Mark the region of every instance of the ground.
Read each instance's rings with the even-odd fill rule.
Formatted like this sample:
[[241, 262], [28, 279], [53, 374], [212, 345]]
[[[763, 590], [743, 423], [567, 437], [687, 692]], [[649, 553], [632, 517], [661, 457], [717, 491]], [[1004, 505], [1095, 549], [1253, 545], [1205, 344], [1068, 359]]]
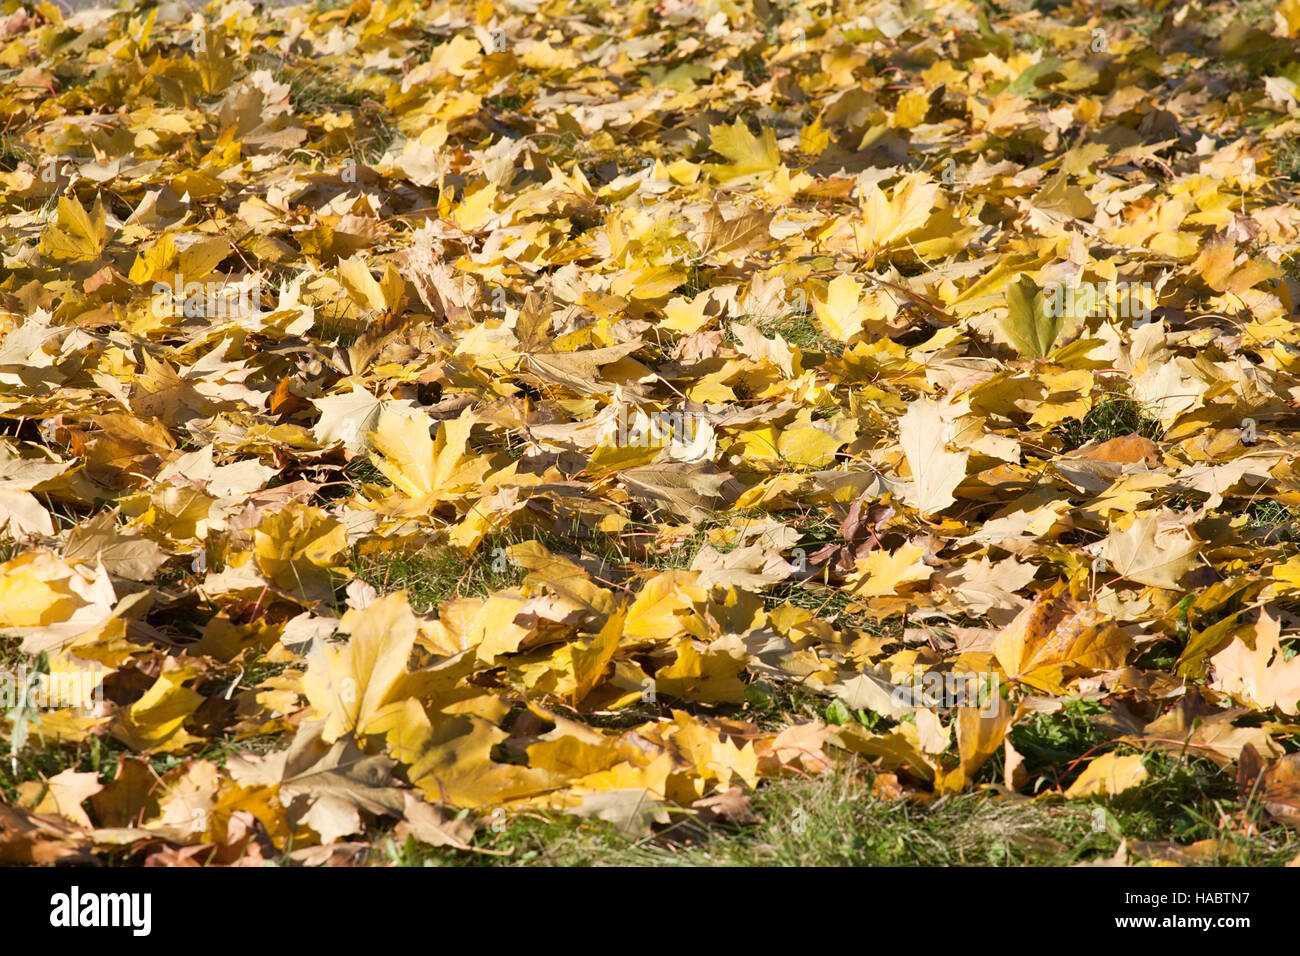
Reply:
[[1298, 4], [879, 2], [384, 3], [31, 5], [9, 0], [0, 17], [0, 714], [0, 862], [183, 865], [1280, 865], [1300, 861], [1300, 476], [1294, 467], [1300, 387]]

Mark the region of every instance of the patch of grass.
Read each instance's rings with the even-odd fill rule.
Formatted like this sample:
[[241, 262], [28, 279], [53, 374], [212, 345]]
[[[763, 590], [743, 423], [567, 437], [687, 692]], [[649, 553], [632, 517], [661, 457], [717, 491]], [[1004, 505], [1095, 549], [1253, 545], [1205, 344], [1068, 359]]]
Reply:
[[343, 468], [343, 474], [348, 481], [354, 485], [369, 484], [378, 484], [384, 486], [391, 486], [391, 482], [374, 464], [368, 455], [359, 455], [349, 461]]
[[[644, 562], [645, 567], [659, 571], [689, 568], [699, 552], [712, 538], [711, 532], [724, 528], [739, 527], [747, 518], [758, 522], [768, 516], [761, 508], [739, 509], [728, 512], [715, 512], [692, 525], [689, 533], [684, 536], [675, 534], [665, 535], [661, 534], [647, 550]], [[726, 553], [739, 545], [738, 541], [734, 544], [719, 543], [714, 546], [721, 552]]]
[[823, 585], [816, 582], [787, 581], [764, 589], [764, 599], [769, 608], [785, 603], [814, 612], [817, 617], [839, 627], [849, 626], [858, 628], [879, 636], [895, 635], [901, 637], [901, 618], [883, 621], [855, 608], [859, 606], [851, 595], [838, 588]]
[[396, 138], [398, 131], [396, 126], [387, 122], [388, 113], [380, 109], [370, 117], [370, 136], [358, 143], [353, 144], [354, 151], [361, 160], [368, 164], [373, 164], [383, 157]]
[[1244, 0], [1234, 5], [1234, 18], [1246, 24], [1262, 27], [1266, 29], [1271, 28], [1274, 12], [1277, 5], [1270, 0]]
[[1282, 865], [1300, 852], [1300, 835], [1276, 825], [1226, 827], [1222, 823], [1237, 810], [1232, 771], [1156, 755], [1147, 758], [1148, 781], [1124, 793], [1108, 799], [1031, 801], [978, 792], [946, 796], [888, 800], [872, 795], [872, 773], [852, 764], [817, 778], [789, 778], [764, 783], [751, 797], [758, 823], [704, 827], [691, 811], [678, 812], [672, 823], [641, 839], [627, 837], [610, 824], [559, 816], [519, 815], [480, 831], [475, 845], [510, 855], [488, 856], [380, 839], [372, 863], [411, 866], [471, 865], [746, 866], [821, 866], [1064, 865], [1113, 856], [1122, 839], [1169, 848], [1173, 853], [1193, 842], [1210, 841], [1209, 852], [1192, 860], [1243, 865]]
[[1238, 806], [1234, 770], [1222, 771], [1210, 761], [1199, 759], [1180, 760], [1172, 756], [1152, 753], [1143, 760], [1149, 776], [1145, 782], [1110, 800], [1110, 808], [1123, 831], [1130, 839], [1151, 840], [1171, 840], [1181, 843], [1213, 838], [1220, 834], [1219, 819], [1224, 812], [1234, 812]]
[[152, 582], [154, 586], [163, 589], [170, 588], [186, 580], [195, 573], [193, 569], [193, 557], [184, 556], [179, 559], [171, 560], [156, 571]]
[[1159, 422], [1146, 416], [1142, 406], [1125, 395], [1108, 392], [1088, 413], [1082, 420], [1074, 419], [1064, 423], [1059, 430], [1066, 451], [1071, 451], [1093, 441], [1102, 442], [1135, 433], [1154, 441], [1158, 440], [1164, 432]]
[[1277, 174], [1286, 178], [1294, 183], [1300, 183], [1300, 144], [1288, 139], [1279, 143], [1278, 150], [1274, 158], [1274, 167]]
[[771, 75], [763, 51], [759, 49], [751, 48], [740, 53], [740, 66], [746, 83], [753, 85], [759, 85], [769, 80]]
[[[1061, 711], [1053, 714], [1037, 714], [1012, 728], [1009, 736], [1013, 745], [1025, 758], [1024, 768], [1030, 775], [1033, 790], [1065, 788], [1081, 773], [1087, 761], [1069, 766], [1086, 753], [1107, 741], [1109, 736], [1092, 719], [1107, 710], [1100, 702], [1089, 700], [1066, 700]], [[992, 760], [984, 772], [995, 771], [1000, 778], [1001, 770]]]
[[11, 671], [19, 665], [29, 660], [29, 656], [21, 650], [22, 639], [14, 636], [0, 634], [0, 669], [6, 672]]
[[693, 298], [710, 287], [711, 283], [711, 274], [696, 264], [690, 264], [685, 284], [677, 290], [677, 294], [689, 299]]
[[278, 82], [288, 84], [290, 88], [289, 99], [295, 112], [302, 115], [313, 115], [336, 107], [353, 108], [360, 106], [366, 94], [329, 75], [316, 74], [305, 67], [288, 67], [279, 71], [275, 77]]
[[502, 94], [497, 96], [487, 98], [484, 102], [493, 109], [500, 112], [511, 111], [517, 110], [523, 105], [525, 101], [524, 97], [518, 94]]
[[353, 306], [349, 303], [341, 310], [336, 308], [327, 314], [318, 309], [316, 322], [308, 333], [310, 338], [320, 343], [330, 343], [345, 349], [356, 343], [366, 330], [367, 324], [361, 319], [351, 314]]
[[1047, 39], [1035, 33], [1028, 31], [1021, 31], [1016, 37], [1016, 44], [1019, 49], [1031, 51], [1043, 49], [1048, 45]]
[[256, 687], [268, 679], [279, 676], [288, 668], [289, 664], [270, 662], [261, 657], [255, 657], [246, 663], [228, 665], [227, 673], [221, 675], [218, 681], [223, 692], [231, 689], [233, 679], [237, 681], [233, 690], [248, 689]]
[[[1215, 855], [1218, 862], [1276, 865], [1293, 858], [1300, 847], [1300, 837], [1282, 827], [1228, 828], [1223, 823], [1239, 811], [1234, 769], [1222, 769], [1206, 759], [1184, 759], [1159, 753], [1146, 755], [1142, 761], [1149, 777], [1141, 784], [1107, 800], [1077, 801], [1070, 805], [1092, 807], [1094, 825], [1103, 821], [1105, 830], [1114, 836], [1123, 835], [1132, 843], [1138, 841], [1165, 843], [1175, 847], [1208, 840], [1218, 841]], [[1025, 758], [1025, 767], [1031, 776], [1030, 789], [1038, 792], [1067, 788], [1091, 761], [1105, 752], [1110, 735], [1094, 719], [1106, 710], [1100, 701], [1070, 700], [1058, 714], [1039, 714], [1011, 729], [1011, 743]], [[995, 758], [981, 771], [980, 778], [1001, 778], [1000, 761]]]
[[853, 766], [814, 779], [788, 779], [765, 784], [754, 794], [752, 807], [761, 821], [747, 826], [718, 826], [709, 831], [688, 813], [652, 837], [636, 840], [622, 836], [612, 825], [573, 819], [523, 816], [511, 819], [499, 833], [486, 828], [476, 839], [482, 847], [511, 852], [506, 858], [472, 855], [410, 843], [376, 856], [375, 862], [407, 865], [814, 866], [884, 866], [1063, 864], [1114, 851], [1119, 840], [1108, 832], [1094, 832], [1089, 804], [1055, 804], [1005, 801], [982, 794], [965, 794], [924, 802], [879, 799], [871, 795], [871, 775]]
[[745, 703], [738, 709], [745, 719], [750, 719], [761, 726], [772, 725], [783, 727], [800, 718], [809, 719], [822, 719], [826, 704], [825, 698], [810, 694], [797, 684], [790, 682], [778, 682], [774, 684], [759, 680], [747, 686]]
[[837, 516], [825, 511], [812, 511], [787, 520], [781, 515], [774, 515], [778, 520], [786, 520], [798, 530], [800, 535], [800, 546], [814, 548], [840, 539], [841, 522]]
[[[1135, 662], [1135, 666], [1143, 668], [1161, 670], [1170, 670], [1175, 666], [1181, 654], [1182, 646], [1171, 641], [1157, 641], [1148, 646], [1140, 655]], [[1180, 628], [1187, 628], [1185, 618], [1178, 623]]]
[[[19, 798], [18, 785], [32, 781], [39, 781], [58, 774], [68, 768], [70, 755], [64, 748], [41, 746], [38, 740], [33, 739], [15, 756], [10, 756], [7, 744], [0, 756], [0, 794], [6, 804], [15, 805]], [[84, 769], [80, 765], [84, 760], [78, 762], [77, 769]]]
[[1294, 510], [1273, 499], [1260, 499], [1251, 502], [1246, 509], [1247, 527], [1259, 532], [1266, 543], [1285, 541], [1292, 542], [1300, 540], [1300, 515]]
[[16, 138], [6, 135], [0, 135], [0, 171], [11, 172], [16, 170], [21, 163], [26, 163], [35, 168], [38, 164], [38, 158]]
[[844, 353], [844, 344], [824, 335], [814, 318], [806, 313], [791, 313], [759, 321], [756, 327], [768, 337], [778, 334], [789, 344], [806, 351], [816, 351], [839, 357]]
[[332, 503], [359, 493], [363, 485], [370, 484], [391, 487], [391, 483], [375, 465], [368, 454], [363, 453], [356, 456], [344, 464], [334, 479], [326, 482], [317, 489], [313, 503], [319, 507], [326, 507]]
[[411, 607], [421, 613], [434, 609], [440, 603], [453, 597], [480, 596], [519, 584], [527, 572], [507, 558], [505, 549], [525, 539], [499, 536], [487, 538], [469, 561], [453, 548], [435, 547], [415, 551], [383, 553], [371, 555], [354, 555], [350, 566], [357, 577], [375, 587], [381, 595], [405, 588]]

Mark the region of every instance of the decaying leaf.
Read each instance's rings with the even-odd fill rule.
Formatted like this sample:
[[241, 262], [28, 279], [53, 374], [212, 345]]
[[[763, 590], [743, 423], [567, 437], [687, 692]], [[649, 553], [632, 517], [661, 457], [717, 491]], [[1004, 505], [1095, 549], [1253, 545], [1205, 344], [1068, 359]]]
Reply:
[[1047, 693], [1062, 693], [1072, 675], [1121, 666], [1132, 647], [1132, 641], [1096, 607], [1081, 604], [1065, 592], [1053, 593], [1049, 591], [1041, 595], [1020, 613], [996, 641], [993, 653], [1009, 677]]

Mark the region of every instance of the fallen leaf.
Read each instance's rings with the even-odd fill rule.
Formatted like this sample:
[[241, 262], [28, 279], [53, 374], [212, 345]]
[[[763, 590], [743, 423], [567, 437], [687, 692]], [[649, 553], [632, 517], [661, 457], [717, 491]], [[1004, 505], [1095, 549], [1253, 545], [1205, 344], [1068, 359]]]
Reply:
[[1112, 753], [1107, 753], [1093, 759], [1084, 770], [1065, 792], [1067, 798], [1075, 799], [1092, 796], [1113, 796], [1140, 784], [1149, 777], [1141, 755], [1129, 755], [1123, 756]]
[[900, 441], [912, 475], [912, 483], [908, 492], [908, 500], [924, 515], [931, 515], [943, 510], [956, 501], [951, 492], [965, 479], [968, 456], [968, 452], [954, 453], [946, 451], [948, 429], [939, 407], [922, 399], [908, 405], [908, 411], [899, 421]]

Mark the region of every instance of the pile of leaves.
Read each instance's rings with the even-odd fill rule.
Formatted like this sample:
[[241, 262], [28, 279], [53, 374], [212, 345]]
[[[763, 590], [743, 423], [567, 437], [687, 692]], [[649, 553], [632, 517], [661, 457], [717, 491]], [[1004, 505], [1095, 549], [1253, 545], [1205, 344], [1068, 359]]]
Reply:
[[[0, 861], [176, 864], [367, 861], [381, 836], [482, 853], [521, 815], [597, 819], [649, 840], [681, 825], [743, 825], [764, 780], [860, 768], [862, 794], [920, 802], [975, 788], [1003, 801], [1107, 800], [1141, 784], [1158, 758], [1236, 776], [1241, 799], [1218, 825], [1248, 833], [1300, 823], [1300, 548], [1296, 547], [1300, 154], [1300, 4], [978, 3], [967, 0], [385, 2], [279, 7], [133, 2], [77, 13], [5, 0], [0, 31], [0, 623], [6, 672]], [[1017, 750], [1016, 731], [1084, 699], [1101, 742], [1070, 764]]]

